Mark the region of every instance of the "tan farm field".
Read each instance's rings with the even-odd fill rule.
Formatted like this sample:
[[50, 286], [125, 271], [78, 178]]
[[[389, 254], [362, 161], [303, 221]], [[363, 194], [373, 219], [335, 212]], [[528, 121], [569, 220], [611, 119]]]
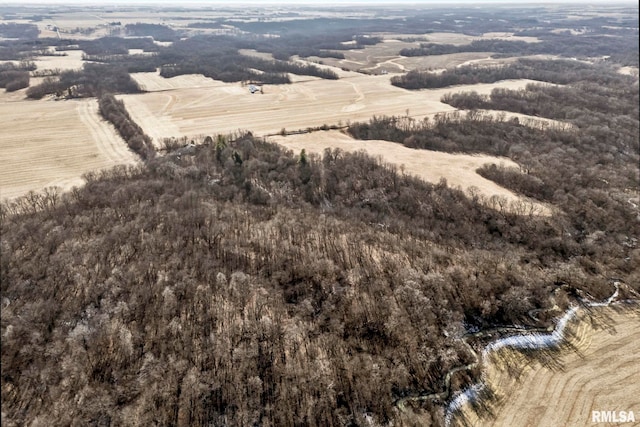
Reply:
[[535, 43], [541, 41], [534, 37], [525, 37], [515, 36], [511, 33], [486, 33], [481, 36], [473, 36], [457, 33], [442, 33], [436, 32], [425, 34], [412, 34], [378, 33], [372, 34], [382, 38], [382, 42], [375, 45], [366, 46], [362, 49], [351, 49], [342, 52], [346, 59], [310, 57], [311, 60], [336, 67], [376, 74], [383, 72], [402, 72], [417, 69], [444, 69], [478, 61], [491, 63], [504, 61], [492, 59], [492, 52], [466, 52], [442, 55], [437, 55], [406, 57], [400, 55], [401, 50], [407, 48], [418, 48], [420, 44], [426, 42], [440, 44], [465, 45], [477, 40], [492, 40], [499, 39]]
[[[498, 426], [529, 427], [564, 426], [569, 427], [619, 425], [640, 425], [640, 340], [638, 336], [640, 317], [637, 311], [616, 311], [612, 308], [599, 307], [596, 313], [600, 327], [595, 329], [591, 322], [584, 317], [573, 327], [571, 343], [576, 350], [568, 350], [558, 359], [559, 363], [555, 368], [546, 367], [536, 362], [530, 365], [520, 353], [509, 350], [500, 350], [508, 353], [492, 359], [487, 368], [487, 381], [497, 393], [500, 402], [495, 409], [496, 419], [480, 419], [467, 407], [464, 411], [470, 426]], [[637, 422], [628, 424], [606, 423], [592, 423], [592, 411], [633, 411]], [[503, 369], [504, 360], [521, 368], [523, 372], [517, 380]]]
[[55, 70], [57, 69], [61, 71], [70, 70], [76, 70], [81, 69], [86, 61], [82, 59], [84, 52], [80, 50], [71, 50], [63, 52], [65, 56], [39, 56], [35, 58], [34, 62], [37, 68], [37, 71], [50, 70]]
[[128, 149], [125, 143], [110, 124], [101, 119], [98, 113], [97, 99], [89, 100], [59, 101], [26, 101], [0, 102], [0, 119], [2, 123], [3, 133], [0, 143], [0, 162], [3, 166], [0, 172], [0, 199], [13, 198], [24, 194], [31, 190], [38, 191], [50, 186], [60, 187], [64, 190], [83, 183], [81, 174], [121, 164], [134, 164], [137, 160], [136, 155]]
[[[55, 52], [54, 47], [49, 47], [49, 51], [57, 53], [57, 56], [37, 56], [31, 61], [36, 65], [36, 70], [30, 73], [33, 75], [48, 70], [52, 71], [57, 70], [61, 71], [74, 70], [78, 70], [83, 68], [84, 64], [92, 61], [84, 61], [83, 58], [84, 52], [81, 50], [70, 50], [62, 52]], [[39, 81], [32, 80], [30, 83], [31, 86], [37, 85]], [[0, 61], [0, 63], [11, 62], [17, 65], [17, 61]]]
[[[522, 89], [533, 80], [511, 80], [488, 84], [467, 85], [430, 90], [410, 91], [391, 85], [389, 75], [373, 76], [339, 70], [340, 80], [330, 80], [297, 76], [293, 84], [263, 86], [264, 94], [251, 94], [247, 88], [238, 83], [225, 83], [194, 75], [164, 79], [156, 73], [137, 73], [133, 75], [142, 88], [150, 92], [142, 94], [119, 95], [132, 117], [159, 146], [164, 137], [191, 137], [230, 133], [240, 130], [250, 130], [258, 135], [277, 135], [282, 129], [296, 130], [325, 125], [345, 124], [350, 121], [367, 121], [375, 115], [409, 115], [418, 121], [442, 113], [452, 112], [456, 109], [439, 101], [444, 94], [453, 92], [472, 91], [487, 95], [496, 87]], [[408, 172], [431, 182], [446, 178], [450, 184], [466, 189], [476, 187], [485, 197], [500, 196], [511, 202], [524, 199], [480, 176], [474, 171], [484, 163], [504, 163], [510, 166], [518, 166], [513, 162], [488, 156], [467, 156], [409, 149], [387, 141], [365, 142], [347, 141], [343, 134], [319, 132], [308, 136], [277, 138], [273, 139], [289, 148], [306, 149], [311, 152], [322, 152], [325, 147], [339, 147], [349, 151], [363, 149], [391, 163], [404, 166]], [[549, 126], [551, 121], [514, 114], [487, 112], [494, 115], [501, 114], [506, 117], [517, 116], [523, 124]], [[539, 214], [549, 214], [548, 208], [534, 202], [534, 211]]]
[[526, 200], [476, 173], [476, 169], [487, 163], [503, 164], [508, 167], [518, 167], [511, 159], [484, 155], [453, 154], [426, 150], [408, 148], [400, 144], [383, 140], [356, 140], [338, 131], [321, 131], [306, 134], [270, 137], [270, 139], [291, 150], [298, 154], [303, 148], [307, 153], [322, 154], [326, 148], [337, 148], [347, 152], [354, 152], [362, 150], [374, 157], [380, 157], [386, 162], [402, 168], [405, 173], [415, 176], [432, 183], [438, 183], [443, 177], [450, 186], [457, 187], [467, 191], [474, 188], [486, 197], [497, 196], [509, 202], [525, 201], [529, 208], [529, 213], [550, 215], [549, 208], [539, 203]]
[[440, 113], [455, 111], [453, 107], [439, 101], [445, 93], [468, 91], [475, 91], [481, 94], [488, 94], [496, 87], [521, 89], [533, 81], [524, 79], [503, 81], [492, 84], [469, 85], [429, 90], [409, 91], [391, 85], [389, 75], [370, 76], [340, 70], [341, 78], [337, 80], [325, 80], [311, 77], [299, 78], [290, 85], [264, 85], [264, 94], [252, 94], [239, 83], [206, 83], [202, 79], [199, 87], [187, 87], [175, 80], [185, 76], [165, 80], [154, 73], [137, 73], [132, 75], [144, 89], [155, 92], [140, 94], [120, 95], [133, 119], [158, 143], [165, 137], [191, 136], [234, 132], [238, 130], [250, 130], [260, 135], [278, 133], [281, 129], [294, 130], [327, 125], [345, 124], [349, 121], [367, 121], [374, 115], [409, 115], [414, 118], [421, 119]]

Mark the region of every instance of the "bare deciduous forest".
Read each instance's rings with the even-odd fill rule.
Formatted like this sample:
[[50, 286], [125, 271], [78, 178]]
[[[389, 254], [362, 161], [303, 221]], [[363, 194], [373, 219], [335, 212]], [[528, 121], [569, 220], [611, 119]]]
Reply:
[[530, 79], [538, 81], [562, 85], [580, 81], [585, 82], [626, 81], [620, 76], [615, 74], [610, 67], [604, 67], [601, 73], [595, 72], [592, 64], [569, 60], [558, 60], [554, 61], [544, 60], [518, 59], [514, 64], [494, 66], [468, 66], [452, 68], [436, 74], [426, 71], [414, 70], [406, 74], [392, 78], [392, 84], [408, 89], [437, 88], [464, 84], [491, 83], [502, 80], [515, 79]]
[[[455, 370], [476, 360], [462, 339], [475, 332], [515, 325], [523, 330], [549, 328], [571, 304], [608, 297], [616, 280], [623, 300], [640, 291], [640, 223], [638, 219], [639, 103], [638, 78], [617, 73], [620, 66], [637, 62], [637, 23], [598, 17], [581, 24], [592, 29], [615, 25], [636, 31], [628, 44], [618, 39], [608, 61], [521, 60], [499, 67], [458, 66], [440, 74], [418, 70], [393, 78], [393, 84], [412, 89], [525, 78], [562, 85], [534, 84], [521, 91], [497, 89], [487, 96], [475, 93], [447, 94], [442, 101], [464, 111], [419, 121], [409, 117], [373, 117], [369, 122], [349, 123], [345, 131], [359, 139], [384, 139], [418, 149], [506, 156], [520, 166], [485, 165], [477, 173], [511, 190], [553, 207], [551, 216], [537, 215], [526, 202], [515, 203], [420, 180], [379, 158], [327, 148], [322, 156], [294, 153], [248, 131], [205, 136], [201, 144], [175, 145], [160, 154], [114, 94], [141, 91], [129, 73], [157, 68], [163, 77], [197, 73], [224, 81], [290, 82], [287, 72], [337, 80], [332, 70], [289, 60], [297, 54], [340, 58], [345, 42], [355, 50], [379, 44], [379, 31], [436, 31], [423, 23], [439, 20], [439, 31], [461, 31], [447, 8], [396, 19], [254, 21], [204, 20], [188, 29], [218, 29], [235, 23], [240, 35], [186, 37], [166, 26], [137, 23], [121, 27], [125, 34], [173, 41], [172, 47], [110, 36], [78, 43], [93, 62], [76, 71], [64, 71], [27, 90], [27, 97], [38, 99], [50, 94], [98, 98], [100, 111], [144, 162], [85, 175], [85, 186], [63, 193], [53, 187], [0, 204], [0, 257], [2, 356], [2, 422], [6, 425], [352, 426], [369, 425], [444, 425], [443, 408], [453, 393], [479, 381], [482, 367]], [[606, 54], [606, 43], [571, 45], [571, 32], [553, 38], [550, 27], [515, 9], [505, 22], [490, 23], [485, 11], [473, 10], [479, 20], [464, 27], [467, 32], [506, 31], [544, 35], [538, 50], [551, 54], [595, 56]], [[0, 42], [0, 57], [24, 62], [0, 68], [0, 82], [8, 90], [29, 85], [31, 26], [1, 24], [0, 34], [17, 40]], [[567, 127], [525, 126], [518, 119], [485, 115], [487, 108], [564, 121]], [[444, 392], [446, 398], [407, 402], [402, 410], [397, 404], [402, 398]], [[497, 53], [530, 54], [522, 44], [498, 44]], [[272, 53], [274, 61], [239, 54], [240, 48]], [[153, 49], [152, 55], [128, 55], [128, 49]], [[434, 54], [432, 45], [402, 55]], [[335, 33], [321, 37], [326, 25], [334, 25]], [[72, 46], [71, 41], [51, 40], [51, 45]], [[282, 37], [257, 37], [260, 31]], [[454, 45], [438, 45], [448, 53]]]

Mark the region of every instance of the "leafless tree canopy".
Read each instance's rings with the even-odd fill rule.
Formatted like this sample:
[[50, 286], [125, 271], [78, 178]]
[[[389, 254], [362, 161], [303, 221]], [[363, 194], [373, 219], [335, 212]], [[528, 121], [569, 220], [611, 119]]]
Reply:
[[[520, 28], [548, 35], [565, 21], [540, 21], [514, 9], [503, 23], [491, 12], [463, 10], [416, 13], [407, 19], [335, 19], [336, 33], [323, 39], [317, 32], [327, 21], [300, 20], [200, 23], [203, 28], [235, 25], [239, 29], [281, 36], [240, 39], [205, 37], [181, 40], [139, 59], [125, 53], [136, 42], [107, 38], [84, 45], [96, 64], [50, 76], [26, 93], [34, 99], [53, 93], [99, 97], [101, 113], [144, 160], [138, 165], [85, 174], [86, 185], [63, 194], [52, 188], [0, 204], [1, 384], [3, 426], [69, 426], [302, 426], [413, 425], [442, 423], [444, 399], [481, 378], [481, 368], [459, 369], [476, 360], [466, 341], [480, 347], [473, 334], [502, 327], [547, 328], [572, 302], [607, 298], [617, 280], [623, 300], [640, 289], [638, 197], [638, 80], [615, 73], [615, 65], [525, 61], [500, 69], [462, 68], [436, 76], [432, 73], [411, 73], [393, 82], [409, 89], [522, 77], [567, 84], [563, 87], [532, 85], [521, 91], [495, 90], [491, 95], [465, 94], [444, 96], [443, 101], [467, 111], [419, 122], [409, 116], [372, 118], [368, 123], [349, 123], [348, 132], [358, 139], [387, 139], [412, 148], [507, 156], [520, 166], [486, 165], [477, 172], [517, 193], [548, 204], [552, 215], [542, 216], [527, 202], [513, 203], [446, 185], [426, 183], [362, 152], [350, 154], [328, 148], [322, 156], [293, 153], [246, 132], [228, 136], [211, 134], [199, 146], [168, 139], [164, 156], [156, 156], [150, 140], [112, 93], [140, 91], [128, 73], [159, 68], [164, 76], [195, 72], [231, 82], [256, 77], [247, 70], [256, 67], [277, 81], [293, 71], [330, 79], [338, 77], [317, 67], [283, 61], [291, 55], [321, 51], [340, 58], [339, 46], [375, 45], [381, 40], [360, 35], [378, 30], [459, 31], [459, 18], [475, 12], [475, 31], [513, 31]], [[526, 126], [517, 119], [484, 115], [477, 109], [495, 109], [564, 121], [568, 126]], [[584, 26], [637, 37], [637, 21], [612, 23], [605, 18], [586, 19]], [[0, 41], [0, 59], [28, 59], [35, 41]], [[28, 61], [24, 67], [2, 66], [0, 80], [8, 91], [28, 83]], [[637, 44], [613, 51], [610, 62], [637, 64]], [[402, 398], [431, 394], [445, 397], [408, 403], [420, 421], [397, 409]], [[238, 49], [258, 47], [281, 58], [271, 61], [243, 58]], [[161, 27], [137, 24], [125, 29], [135, 34], [157, 33], [172, 39], [179, 36]], [[34, 26], [1, 26], [0, 33], [30, 38]], [[572, 34], [561, 34], [563, 55], [588, 50], [584, 43], [571, 50]], [[69, 40], [47, 41], [65, 50]], [[523, 45], [499, 44], [501, 49], [524, 49]], [[600, 54], [605, 46], [600, 42], [588, 51]]]

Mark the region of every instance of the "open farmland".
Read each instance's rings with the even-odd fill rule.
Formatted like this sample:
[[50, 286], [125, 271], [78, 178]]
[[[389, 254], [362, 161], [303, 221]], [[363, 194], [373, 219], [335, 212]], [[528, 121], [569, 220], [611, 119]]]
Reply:
[[[533, 80], [518, 80], [417, 91], [409, 91], [390, 85], [389, 75], [371, 76], [339, 70], [341, 77], [338, 81], [329, 81], [311, 77], [298, 77], [294, 84], [263, 86], [264, 94], [250, 94], [247, 88], [239, 84], [229, 84], [208, 79], [198, 75], [187, 75], [166, 79], [155, 73], [137, 73], [133, 75], [140, 86], [153, 93], [121, 95], [133, 118], [158, 145], [163, 138], [229, 133], [247, 129], [259, 135], [277, 134], [283, 129], [294, 130], [320, 126], [344, 124], [350, 121], [364, 121], [375, 115], [408, 115], [417, 120], [431, 117], [436, 114], [456, 111], [450, 106], [439, 101], [443, 94], [454, 92], [475, 91], [481, 94], [489, 94], [495, 88], [522, 89]], [[475, 173], [475, 169], [486, 163], [505, 161], [486, 156], [469, 156], [411, 150], [386, 141], [346, 141], [344, 135], [317, 133], [310, 136], [279, 138], [274, 140], [292, 149], [292, 144], [320, 153], [325, 147], [342, 145], [349, 151], [364, 148], [370, 153], [398, 165], [404, 164], [409, 172], [434, 183], [444, 177], [451, 184], [467, 189], [472, 186], [488, 197], [495, 195], [504, 197], [511, 202], [522, 198]], [[511, 113], [501, 113], [506, 117], [518, 117], [523, 124], [544, 126], [561, 125], [552, 120]], [[536, 202], [535, 212], [549, 214], [549, 209]]]
[[80, 50], [70, 50], [64, 52], [64, 56], [40, 56], [35, 58], [34, 62], [39, 72], [46, 70], [76, 70], [81, 69], [86, 62], [82, 59], [84, 52]]
[[459, 53], [416, 57], [405, 57], [399, 54], [402, 49], [419, 47], [421, 43], [465, 45], [477, 40], [497, 40], [520, 41], [530, 43], [535, 43], [540, 41], [536, 38], [515, 36], [511, 33], [487, 33], [481, 36], [471, 36], [466, 34], [437, 32], [426, 34], [390, 34], [384, 33], [374, 34], [382, 39], [380, 43], [359, 49], [352, 49], [344, 51], [344, 59], [310, 57], [314, 61], [341, 68], [373, 74], [403, 72], [418, 69], [442, 69], [454, 67], [472, 61], [485, 61], [489, 64], [500, 63], [506, 59], [497, 60], [492, 58], [492, 52], [463, 52]]
[[83, 183], [81, 177], [83, 173], [122, 164], [131, 164], [136, 162], [136, 157], [126, 146], [115, 130], [98, 115], [97, 100], [54, 101], [35, 102], [31, 101], [0, 102], [0, 115], [4, 124], [3, 136], [0, 145], [0, 161], [3, 165], [0, 174], [0, 197], [11, 198], [22, 195], [31, 190], [37, 191], [49, 186], [56, 186], [66, 189]]
[[[40, 73], [48, 71], [54, 71], [75, 70], [82, 69], [83, 65], [90, 61], [84, 61], [82, 57], [84, 52], [80, 50], [70, 50], [63, 52], [55, 52], [53, 48], [49, 48], [51, 53], [56, 53], [56, 55], [52, 55], [36, 56], [31, 60], [36, 68], [36, 73]], [[18, 61], [0, 61], [0, 64], [7, 63], [12, 63], [17, 66]]]
[[[0, 104], [10, 103], [17, 102], [24, 102], [25, 100], [27, 88], [12, 92], [0, 91]], [[42, 82], [45, 79], [42, 77], [30, 77], [30, 81], [32, 85], [36, 85]]]
[[[449, 44], [458, 45], [466, 45], [478, 40], [497, 40], [520, 41], [528, 43], [536, 43], [540, 41], [537, 37], [523, 36], [518, 36], [508, 32], [488, 32], [481, 35], [473, 35], [461, 33], [449, 32], [434, 32], [422, 35], [425, 40], [421, 40], [431, 43]], [[416, 35], [400, 34], [394, 34], [392, 35], [384, 35], [385, 38], [401, 38], [416, 37]]]
[[[319, 63], [365, 73], [372, 74], [397, 73], [413, 70], [430, 70], [437, 72], [455, 67], [473, 64], [485, 66], [497, 66], [514, 62], [520, 58], [543, 59], [556, 59], [556, 56], [548, 55], [528, 55], [517, 57], [495, 58], [491, 52], [466, 52], [436, 55], [407, 57], [396, 54], [400, 49], [393, 49], [394, 53], [388, 53], [384, 56], [366, 55], [360, 51], [349, 51], [345, 53], [345, 59], [323, 58], [314, 57], [310, 58]], [[395, 40], [384, 40], [383, 44], [394, 44], [401, 45], [406, 44]]]
[[199, 80], [203, 86], [195, 88], [180, 87], [183, 83], [143, 73], [140, 77], [133, 76], [142, 86], [157, 92], [141, 94], [120, 95], [135, 121], [158, 143], [165, 137], [175, 137], [234, 132], [238, 130], [250, 130], [260, 135], [278, 133], [284, 128], [290, 130], [366, 120], [375, 115], [409, 115], [417, 120], [439, 113], [455, 111], [453, 107], [439, 102], [443, 94], [454, 92], [475, 91], [481, 94], [489, 94], [496, 87], [522, 89], [533, 80], [519, 80], [418, 91], [409, 91], [392, 86], [389, 81], [390, 75], [370, 76], [356, 73], [342, 72], [340, 80], [330, 81], [309, 77], [288, 85], [268, 85], [263, 87], [264, 94], [251, 94], [247, 88], [238, 83], [212, 83], [207, 86], [204, 80]]
[[[363, 150], [373, 157], [378, 157], [403, 169], [405, 173], [416, 176], [429, 182], [437, 183], [444, 178], [450, 186], [460, 187], [466, 191], [474, 188], [488, 197], [495, 195], [505, 199], [509, 202], [521, 201], [521, 197], [489, 180], [482, 177], [476, 173], [476, 169], [487, 163], [493, 163], [516, 167], [516, 163], [507, 158], [501, 158], [485, 155], [476, 155], [454, 154], [424, 150], [411, 149], [399, 144], [382, 140], [356, 140], [338, 131], [322, 131], [302, 135], [274, 136], [270, 139], [298, 153], [303, 149], [307, 152], [321, 155], [326, 148], [338, 148], [347, 152], [351, 152]], [[533, 214], [549, 214], [549, 208], [541, 204], [530, 202]]]
[[144, 91], [151, 92], [166, 91], [180, 89], [192, 89], [197, 88], [220, 87], [225, 85], [224, 83], [208, 78], [202, 75], [182, 75], [169, 78], [165, 78], [161, 76], [156, 72], [144, 72], [131, 74], [133, 78]]
[[[591, 423], [592, 411], [634, 411], [636, 418], [640, 412], [640, 373], [637, 368], [640, 363], [640, 342], [637, 338], [637, 331], [640, 318], [637, 311], [617, 311], [613, 308], [598, 308], [594, 314], [598, 320], [594, 325], [586, 317], [573, 326], [571, 342], [575, 351], [566, 351], [557, 361], [556, 365], [544, 366], [537, 362], [532, 362], [513, 350], [504, 350], [488, 364], [487, 379], [501, 403], [495, 408], [496, 418], [479, 420], [469, 408], [464, 411], [471, 426], [546, 426], [551, 424], [572, 427], [607, 424]], [[521, 371], [517, 378], [513, 376], [513, 371]], [[511, 366], [507, 370], [505, 360]]]
[[[637, 326], [640, 318], [637, 304], [640, 290], [639, 151], [638, 7], [601, 5], [438, 5], [206, 6], [144, 5], [124, 5], [0, 5], [0, 265], [2, 426], [60, 425], [294, 426], [590, 426], [591, 410], [634, 410], [640, 422]], [[563, 330], [571, 340], [560, 346]]]

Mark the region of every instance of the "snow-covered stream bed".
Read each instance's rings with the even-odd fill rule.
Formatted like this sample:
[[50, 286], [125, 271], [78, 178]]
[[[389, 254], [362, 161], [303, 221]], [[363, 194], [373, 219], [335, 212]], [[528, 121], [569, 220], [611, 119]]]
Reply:
[[[580, 307], [576, 305], [569, 308], [565, 313], [558, 321], [554, 330], [550, 333], [530, 332], [498, 339], [488, 344], [483, 350], [481, 356], [481, 360], [487, 360], [491, 353], [504, 348], [523, 349], [544, 349], [558, 346], [565, 338], [565, 332], [568, 324], [576, 315]], [[445, 425], [450, 426], [455, 413], [463, 407], [466, 403], [476, 401], [485, 387], [486, 383], [483, 371], [483, 377], [480, 382], [456, 394], [447, 406], [445, 413]], [[610, 305], [615, 302], [619, 294], [619, 282], [614, 283], [615, 291], [605, 302], [587, 302], [586, 307], [605, 307]]]

